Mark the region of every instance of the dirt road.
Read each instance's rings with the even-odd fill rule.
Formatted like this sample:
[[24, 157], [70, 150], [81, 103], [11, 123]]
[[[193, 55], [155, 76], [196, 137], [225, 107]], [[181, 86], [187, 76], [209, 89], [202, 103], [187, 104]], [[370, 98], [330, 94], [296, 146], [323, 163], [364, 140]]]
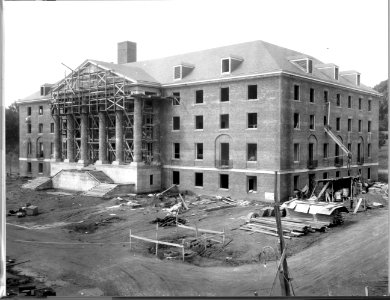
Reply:
[[[105, 225], [92, 233], [74, 232], [59, 222], [75, 222], [93, 215], [104, 219], [110, 214], [101, 212], [101, 205], [108, 205], [106, 200], [80, 199], [76, 197], [62, 198], [56, 202], [44, 201], [44, 196], [41, 192], [39, 199], [43, 214], [33, 218], [21, 220], [9, 218], [7, 229], [7, 255], [20, 261], [29, 260], [31, 261], [16, 268], [45, 284], [53, 286], [58, 295], [74, 296], [81, 295], [142, 296], [252, 296], [255, 291], [260, 295], [266, 295], [270, 293], [275, 273], [275, 262], [268, 262], [267, 267], [253, 259], [261, 250], [264, 245], [275, 246], [278, 238], [261, 234], [250, 234], [238, 230], [229, 232], [234, 239], [228, 253], [223, 253], [223, 258], [228, 254], [237, 258], [235, 265], [228, 265], [222, 260], [204, 259], [201, 265], [188, 262], [162, 260], [149, 253], [143, 244], [135, 245], [136, 252], [129, 252], [128, 236], [130, 226], [143, 235], [153, 237], [154, 227], [148, 222], [158, 214], [157, 210], [143, 211], [116, 211], [115, 214], [123, 220]], [[345, 225], [333, 228], [326, 233], [311, 234], [287, 243], [296, 253], [288, 258], [295, 295], [307, 296], [318, 295], [364, 295], [364, 287], [368, 286], [371, 295], [385, 295], [387, 278], [388, 244], [388, 207], [350, 215]], [[238, 208], [216, 211], [198, 223], [205, 228], [215, 228], [236, 222], [243, 222], [239, 219], [254, 207]], [[161, 236], [172, 236], [175, 229], [167, 228], [160, 231]], [[280, 295], [278, 282], [272, 295]], [[199, 216], [191, 216], [191, 209], [186, 218], [199, 218]], [[15, 200], [22, 195], [16, 193]], [[300, 243], [306, 247], [299, 248]], [[58, 205], [62, 211], [58, 212]]]

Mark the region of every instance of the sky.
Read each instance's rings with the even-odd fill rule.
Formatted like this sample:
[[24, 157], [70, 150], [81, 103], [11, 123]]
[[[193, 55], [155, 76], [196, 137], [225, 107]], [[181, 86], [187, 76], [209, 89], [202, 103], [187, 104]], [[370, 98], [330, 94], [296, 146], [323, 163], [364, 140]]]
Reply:
[[39, 90], [40, 86], [45, 83], [53, 83], [61, 79], [70, 72], [62, 63], [74, 69], [87, 59], [93, 59], [110, 62], [117, 62], [117, 42], [129, 40], [137, 43], [137, 57], [139, 61], [256, 40], [261, 40], [311, 55], [326, 63], [336, 63], [342, 70], [355, 70], [360, 72], [362, 83], [372, 87], [388, 78], [388, 0], [293, 0], [230, 0], [196, 1], [186, 0], [174, 1], [159, 1], [4, 1], [4, 36], [5, 41], [4, 92], [6, 106]]

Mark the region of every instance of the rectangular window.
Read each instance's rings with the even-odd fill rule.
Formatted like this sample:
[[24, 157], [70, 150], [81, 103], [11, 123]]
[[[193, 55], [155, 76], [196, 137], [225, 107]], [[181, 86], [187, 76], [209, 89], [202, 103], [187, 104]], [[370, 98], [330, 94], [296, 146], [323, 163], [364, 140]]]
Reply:
[[337, 94], [336, 95], [336, 105], [340, 107], [341, 105], [341, 97], [339, 93]]
[[311, 130], [315, 130], [315, 117], [314, 115], [310, 115], [309, 120], [310, 121], [309, 125], [309, 129]]
[[351, 108], [352, 106], [352, 96], [348, 96], [348, 108]]
[[31, 133], [32, 129], [31, 123], [28, 123], [27, 126], [27, 133]]
[[253, 100], [257, 99], [257, 85], [248, 85], [248, 100]]
[[348, 132], [351, 132], [352, 130], [352, 119], [350, 118], [348, 118], [347, 128]]
[[371, 100], [368, 100], [368, 111], [371, 111]]
[[369, 166], [367, 169], [367, 179], [369, 179], [370, 181], [371, 177], [371, 169]]
[[32, 163], [31, 162], [27, 162], [27, 173], [31, 173], [32, 171]]
[[358, 101], [358, 107], [360, 111], [362, 108], [362, 98], [359, 98]]
[[328, 91], [324, 91], [324, 102], [328, 102]]
[[299, 101], [300, 99], [300, 89], [299, 85], [294, 85], [294, 98], [292, 99]]
[[200, 130], [204, 129], [203, 128], [203, 115], [199, 115], [201, 116], [195, 116], [195, 129]]
[[28, 142], [27, 147], [27, 154], [31, 154], [32, 152], [32, 143], [30, 142]]
[[40, 142], [39, 145], [39, 153], [38, 153], [40, 158], [43, 158], [44, 156], [44, 147], [42, 142]]
[[180, 92], [173, 92], [172, 97], [173, 95], [173, 100], [172, 104], [175, 105], [180, 105]]
[[39, 106], [39, 115], [43, 115], [43, 106]]
[[329, 173], [325, 172], [323, 174], [323, 179], [327, 179], [328, 178], [328, 174]]
[[257, 113], [248, 113], [248, 128], [257, 128]]
[[351, 153], [352, 149], [351, 151], [352, 147], [352, 145], [353, 144], [349, 143], [347, 145], [348, 152], [349, 150]]
[[361, 132], [362, 130], [362, 120], [359, 120], [358, 123], [358, 132]]
[[50, 133], [54, 133], [54, 123], [50, 123]]
[[54, 144], [55, 143], [51, 142], [50, 147], [50, 155], [53, 155], [54, 153]]
[[338, 118], [340, 117], [336, 118], [336, 131], [340, 131], [340, 118]]
[[41, 123], [39, 123], [39, 133], [43, 133], [43, 124]]
[[299, 183], [299, 175], [295, 175], [293, 179], [294, 180], [293, 185], [294, 190], [298, 190], [299, 188], [298, 189]]
[[180, 130], [180, 117], [178, 116], [174, 116], [173, 119], [173, 128], [171, 129], [176, 130]]
[[195, 173], [195, 186], [198, 187], [203, 187], [203, 173]]
[[299, 113], [294, 113], [294, 129], [300, 129], [300, 117]]
[[180, 185], [180, 172], [178, 171], [172, 171], [172, 184], [179, 185]]
[[323, 146], [323, 157], [324, 159], [328, 158], [329, 154], [329, 145], [328, 143], [324, 143]]
[[39, 163], [38, 166], [38, 171], [39, 173], [43, 173], [43, 163]]
[[229, 87], [223, 87], [225, 88], [221, 88], [220, 92], [220, 96], [221, 102], [228, 102], [229, 100]]
[[174, 146], [174, 154], [173, 158], [176, 159], [180, 159], [180, 143], [175, 143], [173, 144]]
[[153, 175], [150, 175], [149, 177], [149, 181], [150, 185], [153, 185]]
[[220, 188], [223, 189], [229, 189], [229, 175], [227, 174], [220, 174]]
[[371, 157], [371, 143], [368, 143], [367, 146], [367, 157]]
[[339, 178], [340, 176], [340, 171], [336, 171], [336, 178]]
[[220, 116], [220, 128], [223, 129], [228, 129], [229, 127], [229, 114], [223, 114], [221, 115]]
[[30, 116], [31, 116], [32, 111], [31, 107], [27, 107], [27, 115]]
[[196, 159], [198, 160], [202, 160], [203, 158], [203, 143], [196, 143]]
[[227, 57], [227, 59], [222, 59], [221, 62], [221, 72], [224, 73], [229, 73], [230, 71], [230, 61]]
[[314, 103], [314, 96], [315, 98], [314, 93], [314, 89], [312, 88], [310, 88], [310, 96], [309, 101], [312, 103]]
[[300, 145], [297, 143], [295, 143], [294, 146], [294, 162], [299, 162], [300, 158]]
[[257, 161], [257, 144], [247, 144], [247, 161]]
[[255, 176], [247, 176], [247, 192], [251, 193], [252, 192], [256, 192], [257, 190], [257, 177]]
[[328, 125], [327, 124], [327, 116], [324, 116], [324, 126]]
[[368, 132], [371, 132], [371, 121], [368, 121]]
[[203, 102], [203, 90], [197, 90], [196, 93], [196, 99], [195, 103], [198, 104], [204, 103]]

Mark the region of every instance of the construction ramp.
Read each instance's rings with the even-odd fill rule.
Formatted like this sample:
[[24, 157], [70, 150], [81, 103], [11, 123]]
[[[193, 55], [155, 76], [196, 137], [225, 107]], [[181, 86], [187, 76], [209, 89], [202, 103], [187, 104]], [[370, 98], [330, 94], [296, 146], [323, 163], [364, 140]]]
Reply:
[[37, 177], [37, 178], [30, 180], [29, 181], [29, 182], [23, 185], [22, 184], [22, 188], [36, 190], [40, 190], [52, 188], [52, 184], [51, 179], [50, 177]]

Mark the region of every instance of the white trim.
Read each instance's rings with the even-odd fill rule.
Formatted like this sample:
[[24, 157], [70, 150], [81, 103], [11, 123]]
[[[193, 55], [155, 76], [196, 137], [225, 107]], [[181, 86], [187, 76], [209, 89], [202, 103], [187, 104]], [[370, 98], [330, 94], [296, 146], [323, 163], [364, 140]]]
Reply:
[[382, 94], [365, 90], [350, 86], [324, 80], [295, 73], [279, 70], [278, 71], [259, 73], [232, 76], [227, 78], [218, 78], [201, 80], [184, 82], [180, 83], [169, 83], [161, 84], [161, 87], [185, 86], [188, 85], [201, 84], [218, 82], [225, 81], [229, 81], [241, 79], [248, 79], [276, 75], [288, 75], [306, 79], [316, 82], [322, 83], [333, 86], [340, 87], [363, 93], [370, 94], [375, 96], [382, 97]]
[[41, 159], [33, 158], [19, 157], [19, 161], [32, 161], [47, 162], [51, 162], [51, 159], [49, 158]]

